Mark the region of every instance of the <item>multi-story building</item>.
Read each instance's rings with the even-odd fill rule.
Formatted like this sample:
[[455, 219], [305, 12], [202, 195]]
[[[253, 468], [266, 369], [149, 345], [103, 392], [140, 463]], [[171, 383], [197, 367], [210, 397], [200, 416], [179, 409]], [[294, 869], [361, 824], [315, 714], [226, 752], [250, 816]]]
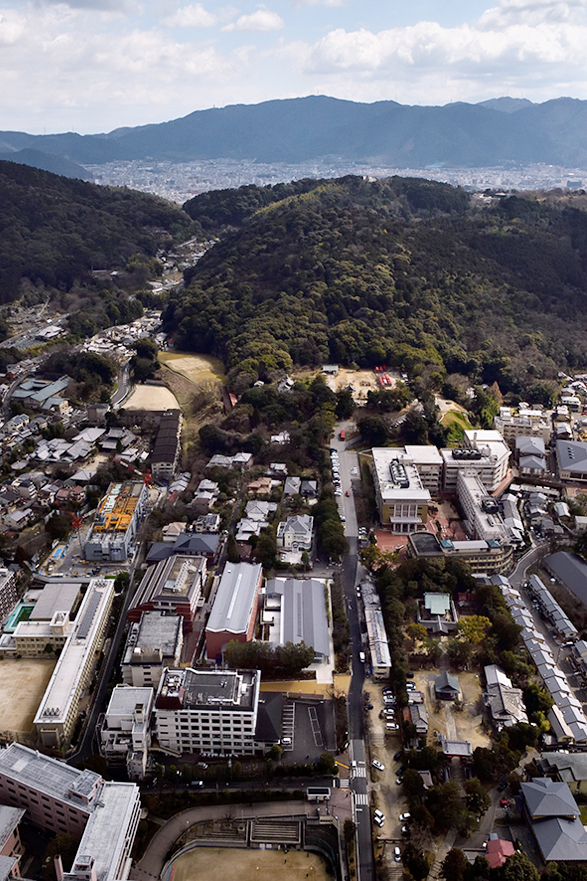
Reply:
[[19, 862], [24, 850], [20, 837], [19, 825], [25, 813], [25, 809], [0, 804], [0, 877], [20, 878]]
[[16, 573], [2, 567], [0, 570], [0, 621], [3, 621], [15, 607], [18, 601], [18, 596], [16, 588]]
[[183, 644], [183, 620], [182, 616], [154, 611], [142, 612], [140, 622], [131, 624], [121, 664], [123, 683], [137, 687], [150, 687], [157, 689], [165, 667], [174, 667], [179, 666]]
[[34, 720], [36, 731], [43, 745], [60, 748], [69, 742], [78, 718], [78, 710], [82, 691], [88, 686], [107, 627], [114, 594], [114, 586], [111, 580], [97, 578], [91, 580], [71, 631], [60, 655]]
[[261, 564], [235, 563], [227, 562], [217, 589], [214, 602], [205, 631], [207, 658], [213, 659], [221, 655], [227, 644], [232, 640], [243, 642], [250, 641], [254, 635], [258, 609], [259, 593], [262, 582], [262, 568]]
[[74, 870], [84, 858], [96, 868], [95, 881], [127, 881], [131, 866], [130, 855], [140, 818], [141, 805], [138, 787], [133, 783], [104, 782], [101, 776], [90, 770], [80, 770], [16, 743], [12, 743], [6, 749], [0, 749], [0, 800], [6, 804], [23, 809], [29, 822], [52, 835], [69, 834], [81, 839], [71, 878], [90, 880], [90, 875], [82, 876]]
[[159, 746], [178, 755], [197, 752], [248, 755], [254, 754], [257, 750], [255, 737], [259, 700], [260, 671], [208, 670], [185, 669], [167, 669], [161, 681], [155, 703], [156, 733]]
[[125, 483], [111, 484], [106, 495], [100, 503], [96, 517], [85, 541], [84, 554], [87, 561], [108, 562], [123, 562], [128, 558], [130, 546], [135, 538], [148, 495], [148, 488], [143, 482], [136, 481]]
[[140, 795], [136, 783], [104, 782], [101, 787], [98, 801], [86, 825], [70, 872], [64, 873], [60, 881], [123, 881], [129, 878], [132, 863], [131, 854], [137, 831], [141, 813]]
[[493, 575], [506, 571], [510, 567], [513, 557], [513, 548], [511, 544], [504, 544], [496, 540], [487, 541], [483, 540], [467, 541], [438, 540], [433, 534], [425, 532], [410, 535], [408, 539], [407, 552], [409, 557], [440, 558], [461, 560], [470, 566], [473, 574]]
[[44, 586], [32, 609], [28, 620], [19, 621], [13, 635], [15, 651], [25, 658], [42, 657], [61, 652], [74, 626], [73, 615], [79, 601], [81, 584], [61, 581]]
[[497, 501], [488, 494], [481, 480], [476, 474], [462, 471], [458, 474], [457, 491], [459, 502], [463, 511], [466, 529], [473, 538], [487, 541], [496, 540], [506, 543], [509, 539], [509, 535], [500, 513]]
[[102, 776], [89, 770], [80, 770], [16, 743], [12, 743], [6, 749], [0, 749], [0, 801], [26, 810], [27, 819], [34, 825], [53, 834], [69, 833], [79, 837], [85, 828], [88, 818], [95, 808], [103, 782]]
[[278, 524], [276, 539], [278, 547], [293, 550], [310, 550], [312, 545], [313, 529], [314, 518], [306, 514], [299, 514], [288, 518]]
[[394, 533], [408, 534], [425, 528], [429, 506], [431, 499], [430, 491], [423, 486], [418, 470], [413, 460], [404, 450], [397, 448], [374, 448], [372, 452], [373, 458], [373, 474], [377, 501], [382, 525], [391, 527]]
[[138, 622], [145, 611], [157, 611], [182, 617], [184, 625], [184, 632], [190, 633], [198, 607], [204, 603], [203, 590], [207, 576], [207, 562], [205, 558], [178, 554], [170, 557], [149, 568], [144, 576], [133, 600], [133, 607], [129, 610], [128, 617], [130, 622]]
[[100, 751], [111, 767], [126, 767], [129, 779], [143, 779], [145, 775], [151, 746], [151, 733], [150, 722], [155, 692], [150, 687], [138, 688], [130, 686], [115, 686], [107, 710], [100, 726]]
[[464, 435], [464, 446], [459, 449], [444, 449], [440, 451], [444, 465], [444, 491], [448, 494], [456, 494], [458, 474], [461, 470], [477, 474], [488, 493], [495, 491], [506, 477], [508, 473], [510, 451], [504, 439], [497, 430], [465, 430]]
[[495, 430], [500, 433], [508, 445], [513, 445], [517, 437], [522, 436], [541, 438], [546, 444], [550, 439], [552, 428], [543, 411], [529, 408], [520, 408], [517, 414], [513, 414], [511, 407], [501, 407], [499, 415], [495, 416], [493, 425]]
[[442, 484], [443, 460], [437, 448], [432, 445], [406, 445], [404, 449], [407, 457], [411, 459], [418, 472], [423, 487], [428, 490], [433, 498], [437, 498], [441, 490]]
[[174, 475], [178, 460], [180, 450], [181, 414], [180, 410], [171, 410], [163, 414], [151, 458], [151, 470], [154, 477], [158, 479], [170, 480]]

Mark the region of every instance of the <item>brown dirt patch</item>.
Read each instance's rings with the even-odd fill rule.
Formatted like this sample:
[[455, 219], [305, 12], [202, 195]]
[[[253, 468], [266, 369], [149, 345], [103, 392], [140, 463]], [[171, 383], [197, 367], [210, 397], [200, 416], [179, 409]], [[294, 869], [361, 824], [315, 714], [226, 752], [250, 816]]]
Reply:
[[33, 731], [33, 720], [56, 663], [54, 660], [34, 659], [5, 659], [0, 661], [0, 727], [2, 732], [10, 732], [27, 735]]
[[169, 881], [197, 881], [204, 878], [208, 881], [267, 881], [274, 881], [276, 873], [292, 881], [309, 878], [313, 881], [327, 881], [330, 877], [325, 862], [316, 854], [305, 851], [289, 850], [286, 856], [282, 851], [269, 850], [198, 847], [177, 858], [173, 863]]
[[143, 385], [138, 385], [133, 392], [131, 396], [124, 405], [124, 410], [139, 410], [156, 411], [168, 409], [178, 409], [179, 405], [175, 395], [167, 388], [159, 386]]
[[483, 729], [482, 724], [484, 720], [481, 696], [481, 687], [478, 674], [470, 672], [459, 673], [458, 677], [462, 693], [464, 707], [462, 711], [455, 711], [451, 705], [448, 716], [444, 702], [440, 702], [438, 711], [433, 689], [434, 679], [441, 673], [437, 668], [415, 672], [415, 680], [417, 687], [424, 695], [424, 702], [429, 715], [428, 743], [432, 744], [436, 742], [435, 732], [442, 733], [450, 739], [456, 734], [457, 740], [467, 740], [471, 742], [473, 749], [477, 747], [490, 747], [490, 737]]

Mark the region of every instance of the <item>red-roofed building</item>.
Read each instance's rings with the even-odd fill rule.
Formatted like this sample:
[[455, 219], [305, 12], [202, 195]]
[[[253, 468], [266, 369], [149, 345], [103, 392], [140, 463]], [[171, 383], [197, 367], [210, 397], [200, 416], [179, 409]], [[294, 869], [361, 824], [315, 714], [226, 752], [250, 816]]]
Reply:
[[515, 853], [514, 845], [510, 841], [497, 838], [488, 840], [486, 851], [486, 857], [492, 869], [498, 868], [504, 864], [507, 858]]

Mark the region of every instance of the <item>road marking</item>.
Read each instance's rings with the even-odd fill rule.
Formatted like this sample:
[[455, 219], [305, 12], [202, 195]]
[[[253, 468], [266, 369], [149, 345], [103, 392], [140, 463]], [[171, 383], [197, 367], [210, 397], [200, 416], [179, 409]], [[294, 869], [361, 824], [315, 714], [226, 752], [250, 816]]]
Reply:
[[355, 793], [355, 803], [358, 805], [362, 805], [369, 806], [369, 798], [368, 794], [364, 793]]

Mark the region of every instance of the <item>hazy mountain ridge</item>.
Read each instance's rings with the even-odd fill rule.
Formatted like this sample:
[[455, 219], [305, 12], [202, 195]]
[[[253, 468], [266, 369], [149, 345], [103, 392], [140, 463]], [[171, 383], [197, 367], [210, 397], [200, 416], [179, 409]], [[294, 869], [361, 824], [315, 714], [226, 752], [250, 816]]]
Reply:
[[331, 156], [349, 161], [371, 161], [396, 167], [423, 167], [430, 165], [474, 167], [535, 163], [587, 167], [587, 101], [561, 97], [538, 105], [522, 99], [499, 98], [477, 104], [455, 103], [440, 107], [406, 106], [390, 101], [363, 104], [321, 96], [269, 101], [254, 105], [238, 105], [196, 111], [180, 119], [132, 128], [120, 128], [105, 134], [83, 136], [72, 133], [34, 136], [16, 132], [0, 132], [0, 151], [32, 149], [63, 157], [78, 164], [97, 164], [116, 160], [149, 159], [180, 161], [200, 159], [244, 159], [262, 162], [302, 162]]

